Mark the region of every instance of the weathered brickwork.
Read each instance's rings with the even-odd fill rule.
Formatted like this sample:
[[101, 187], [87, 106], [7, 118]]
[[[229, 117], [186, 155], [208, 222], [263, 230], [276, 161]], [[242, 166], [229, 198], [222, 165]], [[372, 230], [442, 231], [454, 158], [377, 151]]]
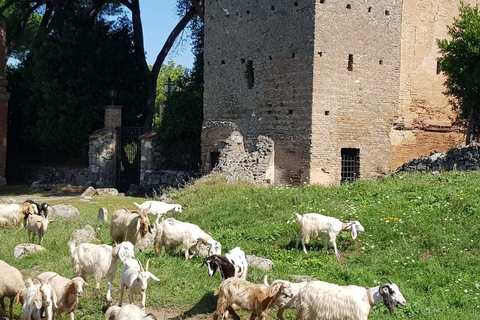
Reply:
[[447, 27], [458, 14], [459, 0], [428, 0], [424, 1], [402, 0], [329, 1], [311, 0], [296, 1], [234, 0], [207, 0], [205, 15], [205, 65], [204, 126], [202, 134], [202, 170], [209, 173], [226, 141], [235, 130], [243, 136], [245, 148], [251, 152], [258, 136], [266, 136], [274, 141], [274, 183], [308, 183], [337, 184], [341, 181], [341, 152], [342, 148], [359, 150], [360, 166], [360, 177], [366, 177], [390, 171], [412, 158], [436, 150], [443, 151], [457, 145], [462, 140], [461, 129], [451, 127], [455, 116], [443, 92], [444, 75], [437, 73], [436, 59], [439, 55], [436, 39], [447, 38]]

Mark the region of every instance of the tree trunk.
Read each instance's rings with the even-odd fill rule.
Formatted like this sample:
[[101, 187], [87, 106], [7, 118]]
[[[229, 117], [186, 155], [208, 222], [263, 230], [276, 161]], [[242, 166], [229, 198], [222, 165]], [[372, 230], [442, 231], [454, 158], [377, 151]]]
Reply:
[[472, 127], [473, 115], [473, 111], [471, 111], [469, 116], [467, 120], [468, 124], [467, 122], [466, 142], [466, 145], [469, 145], [471, 142]]

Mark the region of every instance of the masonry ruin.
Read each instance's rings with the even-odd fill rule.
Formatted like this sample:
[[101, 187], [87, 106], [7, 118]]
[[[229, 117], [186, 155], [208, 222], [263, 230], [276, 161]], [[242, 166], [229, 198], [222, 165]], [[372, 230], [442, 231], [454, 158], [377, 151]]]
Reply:
[[[371, 0], [342, 2], [331, 0], [276, 1], [256, 0], [205, 0], [205, 62], [204, 121], [202, 135], [202, 173], [209, 173], [218, 163], [223, 168], [230, 167], [241, 172], [252, 163], [245, 157], [229, 157], [226, 146], [238, 153], [243, 147], [245, 154], [254, 152], [259, 139], [271, 139], [272, 151], [266, 166], [256, 166], [256, 180], [293, 184], [303, 183], [338, 184], [342, 181], [381, 174], [392, 170], [414, 157], [427, 154], [433, 150], [444, 151], [463, 142], [463, 129], [454, 127], [455, 114], [443, 93], [445, 77], [439, 72], [436, 59], [440, 56], [435, 40], [447, 38], [447, 26], [457, 16], [461, 0]], [[232, 138], [236, 143], [236, 148], [232, 148]]]

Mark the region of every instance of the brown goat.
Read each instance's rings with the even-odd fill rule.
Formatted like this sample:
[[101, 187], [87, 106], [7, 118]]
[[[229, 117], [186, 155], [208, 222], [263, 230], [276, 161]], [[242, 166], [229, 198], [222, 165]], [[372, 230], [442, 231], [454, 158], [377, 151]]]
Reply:
[[270, 309], [279, 295], [284, 295], [288, 297], [293, 297], [289, 282], [277, 282], [269, 286], [262, 284], [253, 284], [239, 278], [234, 277], [225, 280], [220, 285], [218, 291], [219, 298], [217, 305], [217, 311], [213, 314], [213, 319], [217, 320], [219, 316], [223, 319], [230, 313], [233, 319], [240, 320], [240, 317], [236, 314], [235, 310], [243, 310], [252, 312], [250, 319], [258, 318], [261, 320], [265, 320]]
[[145, 237], [148, 232], [152, 233], [152, 227], [150, 224], [147, 213], [150, 208], [143, 210], [129, 210], [123, 207], [123, 209], [117, 210], [113, 213], [110, 232], [112, 240], [118, 243], [125, 241], [129, 241], [134, 245], [143, 238]]

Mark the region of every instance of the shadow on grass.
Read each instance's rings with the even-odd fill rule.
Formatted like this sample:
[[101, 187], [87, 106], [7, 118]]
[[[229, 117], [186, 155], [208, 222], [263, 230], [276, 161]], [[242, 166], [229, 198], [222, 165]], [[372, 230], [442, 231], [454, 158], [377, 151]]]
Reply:
[[213, 313], [216, 309], [217, 302], [217, 298], [213, 294], [213, 292], [208, 292], [193, 306], [188, 310], [184, 312], [179, 316], [171, 318], [169, 320], [179, 320], [188, 318], [193, 317], [200, 314], [209, 314]]

